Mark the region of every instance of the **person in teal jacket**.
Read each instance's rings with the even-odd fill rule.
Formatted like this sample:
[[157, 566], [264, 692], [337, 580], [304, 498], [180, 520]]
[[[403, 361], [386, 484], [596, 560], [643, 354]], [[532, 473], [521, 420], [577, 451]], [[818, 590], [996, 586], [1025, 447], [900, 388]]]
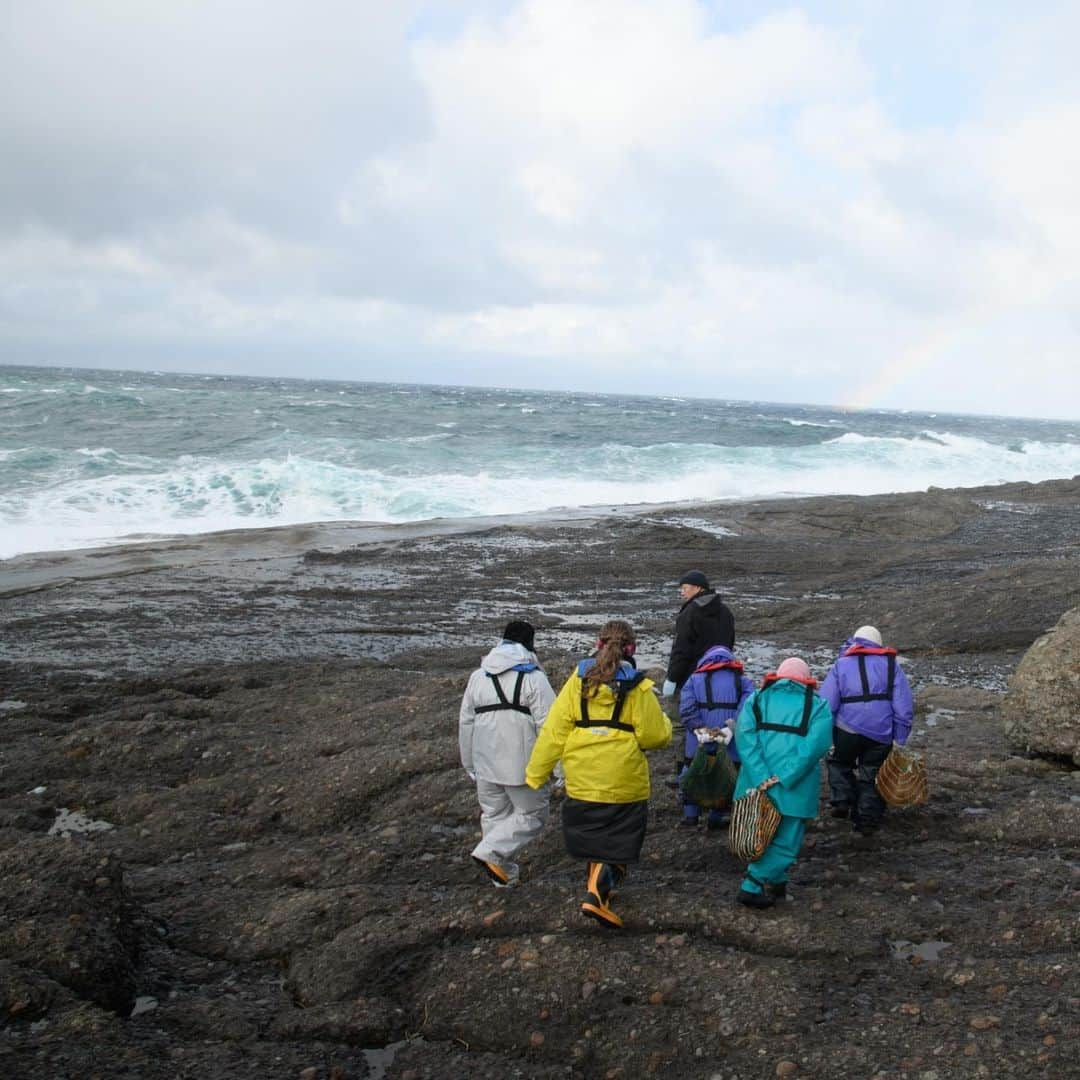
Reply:
[[820, 787], [820, 764], [832, 743], [832, 712], [827, 702], [815, 693], [817, 683], [804, 660], [794, 657], [784, 660], [775, 672], [765, 676], [762, 687], [745, 701], [737, 719], [736, 739], [743, 760], [734, 795], [736, 799], [758, 785], [768, 791], [782, 817], [774, 838], [759, 859], [749, 863], [736, 900], [751, 908], [766, 908], [785, 895], [788, 873], [801, 848], [807, 821], [817, 818]]

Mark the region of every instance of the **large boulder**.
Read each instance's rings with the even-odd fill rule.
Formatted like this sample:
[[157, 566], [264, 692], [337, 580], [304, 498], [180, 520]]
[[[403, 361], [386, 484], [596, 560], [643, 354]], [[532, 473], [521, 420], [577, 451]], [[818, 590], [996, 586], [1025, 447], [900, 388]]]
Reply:
[[1003, 705], [1006, 734], [1012, 743], [1025, 751], [1071, 759], [1075, 765], [1080, 765], [1080, 607], [1065, 613], [1054, 628], [1034, 642], [1018, 665], [1011, 679]]

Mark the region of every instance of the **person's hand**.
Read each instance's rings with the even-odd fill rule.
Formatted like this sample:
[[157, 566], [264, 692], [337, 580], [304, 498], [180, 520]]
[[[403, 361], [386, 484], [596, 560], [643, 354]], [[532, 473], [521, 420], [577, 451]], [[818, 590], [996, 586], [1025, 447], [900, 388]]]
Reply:
[[670, 697], [675, 693], [676, 685], [672, 680], [669, 679], [664, 682], [661, 693], [661, 696], [665, 697]]
[[474, 771], [466, 769], [467, 776], [471, 782], [476, 782], [476, 775]]
[[726, 727], [711, 729], [711, 737], [725, 745], [729, 745], [733, 736], [732, 731]]
[[780, 783], [778, 776], [774, 775], [762, 782], [759, 788], [763, 791], [767, 791], [770, 788]]

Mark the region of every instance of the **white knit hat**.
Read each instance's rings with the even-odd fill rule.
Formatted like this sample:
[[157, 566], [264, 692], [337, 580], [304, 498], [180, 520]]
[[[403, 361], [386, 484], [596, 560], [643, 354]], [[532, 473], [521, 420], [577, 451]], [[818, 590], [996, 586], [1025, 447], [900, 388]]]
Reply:
[[878, 646], [882, 646], [882, 637], [878, 629], [871, 625], [864, 625], [857, 629], [853, 636], [874, 642]]

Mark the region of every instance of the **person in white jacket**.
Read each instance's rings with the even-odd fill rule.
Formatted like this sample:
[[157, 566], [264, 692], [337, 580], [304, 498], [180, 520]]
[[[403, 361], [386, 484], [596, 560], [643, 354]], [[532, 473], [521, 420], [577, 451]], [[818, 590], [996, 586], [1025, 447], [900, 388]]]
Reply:
[[482, 659], [480, 667], [471, 674], [460, 706], [459, 745], [462, 765], [476, 785], [481, 812], [482, 837], [471, 856], [498, 888], [517, 885], [519, 869], [512, 856], [540, 833], [548, 817], [549, 791], [547, 785], [536, 791], [525, 784], [525, 770], [531, 751], [555, 696], [533, 650], [535, 630], [527, 621], [513, 620], [505, 628], [502, 640]]

